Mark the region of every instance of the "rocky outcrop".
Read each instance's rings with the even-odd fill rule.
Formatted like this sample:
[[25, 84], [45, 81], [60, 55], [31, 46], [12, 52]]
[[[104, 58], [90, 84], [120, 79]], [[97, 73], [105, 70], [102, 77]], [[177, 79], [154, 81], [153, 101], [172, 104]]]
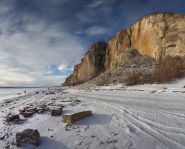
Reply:
[[82, 59], [80, 64], [76, 65], [74, 68], [73, 74], [67, 78], [64, 84], [67, 85], [73, 85], [77, 84], [82, 83], [95, 77], [105, 70], [104, 67], [105, 57], [107, 45], [106, 43], [102, 41], [99, 41], [95, 43], [90, 47], [90, 49], [85, 55]]
[[[131, 27], [131, 28], [123, 30], [119, 32], [112, 38], [108, 42], [108, 46], [104, 43], [97, 43], [93, 45], [82, 60], [80, 65], [75, 66], [74, 71], [72, 75], [66, 79], [65, 85], [72, 85], [90, 80], [95, 77], [103, 71], [105, 70], [117, 68], [119, 66], [125, 63], [130, 57], [127, 57], [128, 49], [137, 49], [140, 54], [144, 56], [148, 56], [155, 59], [155, 60], [159, 61], [168, 56], [185, 56], [185, 14], [169, 13], [155, 13], [150, 15], [149, 15], [142, 18]], [[95, 45], [99, 45], [98, 48]], [[99, 47], [104, 47], [100, 49]]]
[[166, 56], [185, 56], [185, 15], [181, 14], [165, 13], [155, 13], [144, 17], [134, 24], [130, 29], [122, 30], [123, 31], [117, 33], [116, 36], [109, 40], [106, 55], [105, 68], [107, 69], [111, 69], [115, 68], [121, 64], [124, 63], [124, 57], [123, 55], [125, 50], [130, 47], [134, 48], [138, 50], [140, 54], [149, 56], [157, 60], [161, 60], [162, 59]]

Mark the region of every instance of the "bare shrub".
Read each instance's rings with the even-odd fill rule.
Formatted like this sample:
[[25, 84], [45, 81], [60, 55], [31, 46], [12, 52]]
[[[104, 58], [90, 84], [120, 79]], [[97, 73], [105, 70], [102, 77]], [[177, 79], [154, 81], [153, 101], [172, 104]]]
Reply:
[[151, 83], [155, 82], [154, 76], [153, 76], [151, 71], [145, 69], [139, 68], [135, 69], [130, 69], [128, 72], [127, 70], [126, 77], [125, 81], [126, 85], [130, 85], [128, 86], [133, 85], [147, 83]]
[[180, 78], [185, 76], [185, 58], [179, 57], [171, 57], [169, 56], [165, 58], [156, 65], [153, 69], [151, 67], [151, 71], [141, 69], [141, 67], [133, 69], [131, 69], [126, 73], [126, 77], [125, 81], [126, 85], [133, 85], [145, 83], [152, 83], [156, 82], [161, 83], [165, 83], [170, 81], [176, 78]]
[[173, 57], [167, 56], [169, 57], [164, 58], [159, 64], [156, 68], [155, 73], [157, 82], [161, 83], [165, 83], [172, 80], [176, 78], [180, 78], [184, 76], [185, 76], [185, 58], [179, 57]]
[[137, 84], [141, 81], [139, 81], [140, 79], [139, 78], [141, 74], [139, 73], [141, 72], [131, 69], [133, 70], [131, 70], [126, 73], [126, 77], [125, 82], [127, 86], [128, 84], [128, 86]]

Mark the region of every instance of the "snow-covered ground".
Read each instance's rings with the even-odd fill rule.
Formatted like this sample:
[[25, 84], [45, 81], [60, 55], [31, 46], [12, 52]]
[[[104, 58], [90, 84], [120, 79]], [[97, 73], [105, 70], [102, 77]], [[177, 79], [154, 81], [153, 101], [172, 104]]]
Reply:
[[39, 90], [43, 90], [46, 88], [0, 88], [0, 102], [4, 100], [16, 97], [23, 96], [25, 95], [34, 93], [34, 92]]
[[[32, 94], [28, 96], [16, 97], [6, 104], [1, 103], [0, 108], [0, 136], [6, 133], [10, 134], [6, 138], [0, 141], [0, 149], [10, 144], [10, 148], [15, 148], [17, 147], [11, 144], [12, 140], [15, 140], [15, 133], [28, 128], [37, 129], [39, 130], [41, 137], [41, 143], [39, 147], [35, 147], [30, 145], [23, 146], [22, 148], [53, 149], [51, 148], [60, 149], [106, 149], [165, 149], [185, 149], [185, 143], [185, 80], [178, 80], [180, 81], [169, 84], [157, 85], [158, 84], [146, 85], [140, 85], [128, 87], [125, 87], [121, 85], [113, 85], [98, 87], [91, 87], [87, 88], [81, 87], [61, 88], [56, 90], [54, 95], [46, 95], [42, 92], [38, 94]], [[57, 117], [52, 117], [49, 113], [45, 112], [44, 114], [36, 114], [32, 117], [27, 119], [21, 124], [15, 124], [7, 125], [4, 121], [4, 116], [9, 112], [14, 113], [18, 113], [18, 110], [27, 105], [31, 104], [36, 105], [41, 103], [54, 104], [62, 104], [66, 105], [63, 110], [63, 115], [85, 110], [92, 110], [93, 116], [80, 121], [71, 126], [67, 126], [62, 121], [62, 115]], [[75, 106], [67, 103], [77, 99], [81, 101], [81, 102]]]

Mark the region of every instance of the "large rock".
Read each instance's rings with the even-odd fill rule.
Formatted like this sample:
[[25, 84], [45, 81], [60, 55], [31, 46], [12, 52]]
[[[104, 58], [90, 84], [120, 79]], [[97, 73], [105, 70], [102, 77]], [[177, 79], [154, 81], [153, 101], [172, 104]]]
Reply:
[[107, 45], [105, 42], [101, 41], [94, 43], [90, 48], [90, 49], [85, 55], [82, 59], [80, 64], [79, 64], [74, 67], [74, 71], [73, 71], [72, 75], [67, 78], [64, 84], [67, 85], [73, 85], [77, 84], [82, 83], [95, 77], [103, 71], [104, 71], [105, 54], [106, 52]]
[[185, 15], [183, 14], [167, 13], [155, 13], [144, 17], [137, 22], [129, 29], [123, 30], [117, 33], [113, 38], [109, 40], [106, 55], [105, 68], [107, 69], [111, 69], [115, 68], [121, 64], [124, 63], [124, 58], [122, 55], [125, 50], [130, 47], [134, 48], [138, 50], [140, 54], [149, 56], [157, 60], [161, 60], [162, 59], [166, 56], [185, 56]]
[[87, 117], [92, 116], [92, 111], [81, 111], [83, 112], [76, 113], [69, 115], [63, 115], [63, 119], [61, 120], [65, 123], [67, 123], [71, 124], [83, 119]]
[[17, 115], [8, 115], [6, 118], [6, 122], [14, 122], [20, 120], [19, 114], [15, 114]]
[[29, 143], [27, 144], [32, 144], [36, 146], [40, 145], [39, 144], [39, 141], [40, 135], [37, 129], [33, 130], [34, 129], [27, 129], [21, 132], [16, 133], [16, 140], [17, 146], [21, 146], [21, 145], [25, 144]]

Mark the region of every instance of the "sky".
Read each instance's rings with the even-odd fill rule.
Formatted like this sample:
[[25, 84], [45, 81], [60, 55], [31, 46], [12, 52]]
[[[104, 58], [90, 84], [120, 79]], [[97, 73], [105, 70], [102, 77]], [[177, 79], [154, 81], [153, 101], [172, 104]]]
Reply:
[[79, 63], [82, 57], [86, 52], [92, 43], [98, 40], [104, 40], [106, 41], [121, 29], [128, 28], [136, 21], [143, 16], [155, 12], [176, 12], [185, 13], [185, 0], [0, 0], [0, 86], [46, 86], [61, 85], [67, 76], [71, 74], [74, 65]]

